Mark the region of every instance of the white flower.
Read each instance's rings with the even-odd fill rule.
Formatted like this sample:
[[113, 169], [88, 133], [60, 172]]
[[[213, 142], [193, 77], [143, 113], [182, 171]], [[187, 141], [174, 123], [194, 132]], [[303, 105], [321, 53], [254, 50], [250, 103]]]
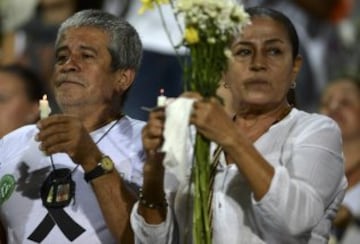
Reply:
[[234, 59], [234, 57], [231, 50], [228, 48], [227, 47], [224, 51], [224, 55], [231, 61], [235, 60]]
[[210, 37], [207, 39], [208, 43], [212, 44], [216, 43], [216, 39], [214, 37]]

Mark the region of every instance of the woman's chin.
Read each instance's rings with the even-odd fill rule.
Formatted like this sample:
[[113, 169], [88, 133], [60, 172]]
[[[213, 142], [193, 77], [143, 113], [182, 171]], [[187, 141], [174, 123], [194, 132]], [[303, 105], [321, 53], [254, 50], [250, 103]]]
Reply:
[[253, 105], [259, 105], [257, 106], [265, 105], [269, 105], [267, 104], [272, 103], [271, 98], [270, 100], [268, 96], [264, 96], [263, 94], [259, 95], [255, 95], [248, 97], [244, 98], [243, 101], [244, 104]]

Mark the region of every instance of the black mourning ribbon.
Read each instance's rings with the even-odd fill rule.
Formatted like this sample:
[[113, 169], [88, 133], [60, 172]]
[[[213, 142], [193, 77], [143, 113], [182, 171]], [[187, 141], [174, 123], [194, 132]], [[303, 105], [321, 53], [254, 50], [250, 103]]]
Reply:
[[56, 169], [52, 171], [44, 182], [41, 188], [41, 199], [48, 212], [41, 222], [27, 239], [40, 243], [42, 242], [51, 231], [56, 224], [62, 232], [67, 238], [68, 240], [73, 241], [85, 231], [85, 229], [75, 222], [63, 209], [65, 206], [69, 205], [75, 193], [75, 183], [71, 177], [71, 171], [66, 168]]

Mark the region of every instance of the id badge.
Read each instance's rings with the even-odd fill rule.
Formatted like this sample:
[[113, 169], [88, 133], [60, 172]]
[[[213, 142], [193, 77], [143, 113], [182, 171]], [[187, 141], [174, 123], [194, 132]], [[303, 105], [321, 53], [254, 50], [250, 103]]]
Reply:
[[59, 168], [61, 169], [56, 169], [51, 172], [44, 182], [41, 188], [41, 196], [43, 204], [46, 208], [62, 208], [70, 204], [71, 201], [74, 196], [75, 192], [75, 183], [71, 177], [71, 170], [66, 168]]

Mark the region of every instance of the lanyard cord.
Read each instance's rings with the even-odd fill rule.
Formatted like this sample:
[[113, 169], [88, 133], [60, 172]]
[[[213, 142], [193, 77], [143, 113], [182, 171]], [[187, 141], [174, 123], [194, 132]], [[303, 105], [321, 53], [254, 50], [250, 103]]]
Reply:
[[[123, 116], [122, 114], [119, 119], [117, 119], [115, 123], [106, 131], [105, 132], [95, 143], [96, 144], [97, 144], [112, 130], [115, 125], [117, 125], [120, 120]], [[52, 155], [50, 155], [50, 159], [52, 168], [53, 170], [57, 170], [56, 169]], [[79, 164], [75, 166], [73, 170], [72, 170], [70, 174], [74, 173], [76, 170], [80, 165], [81, 164]]]

